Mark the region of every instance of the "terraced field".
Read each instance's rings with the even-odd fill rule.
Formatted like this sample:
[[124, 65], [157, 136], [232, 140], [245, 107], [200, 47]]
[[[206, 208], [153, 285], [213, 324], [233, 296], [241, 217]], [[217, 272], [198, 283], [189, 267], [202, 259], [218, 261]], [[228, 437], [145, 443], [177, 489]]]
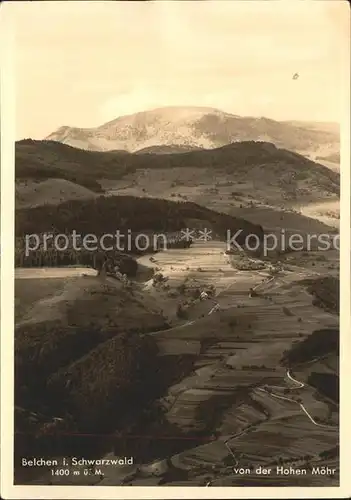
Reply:
[[[338, 375], [338, 362], [332, 354], [290, 370], [281, 363], [284, 352], [320, 328], [338, 328], [338, 317], [313, 305], [313, 300], [301, 283], [301, 279], [320, 274], [304, 265], [286, 266], [273, 276], [268, 264], [261, 270], [237, 270], [236, 265], [240, 257], [226, 255], [223, 242], [195, 243], [189, 250], [169, 250], [153, 256], [152, 261], [146, 256], [139, 258], [139, 264], [155, 268], [165, 279], [163, 286], [156, 286], [152, 279], [142, 285], [146, 296], [154, 298], [172, 326], [166, 330], [150, 333], [157, 341], [160, 356], [165, 358], [165, 367], [172, 356], [180, 355], [190, 362], [179, 370], [177, 381], [170, 385], [158, 403], [162, 415], [159, 421], [131, 427], [124, 444], [115, 436], [113, 448], [107, 457], [134, 455], [134, 465], [105, 468], [100, 478], [92, 477], [89, 484], [110, 485], [195, 485], [222, 486], [226, 485], [329, 486], [338, 484], [338, 456], [336, 451], [325, 461], [324, 454], [338, 447], [338, 408], [307, 383], [308, 375], [317, 367]], [[204, 290], [213, 285], [215, 293], [203, 300], [189, 296], [187, 290], [197, 288]], [[177, 318], [177, 306], [180, 302], [186, 304], [186, 318]], [[316, 466], [326, 466], [336, 470], [332, 473], [319, 473]], [[272, 469], [268, 476], [256, 472], [259, 466]], [[257, 294], [248, 294], [251, 287]], [[305, 471], [298, 475], [298, 469]]]

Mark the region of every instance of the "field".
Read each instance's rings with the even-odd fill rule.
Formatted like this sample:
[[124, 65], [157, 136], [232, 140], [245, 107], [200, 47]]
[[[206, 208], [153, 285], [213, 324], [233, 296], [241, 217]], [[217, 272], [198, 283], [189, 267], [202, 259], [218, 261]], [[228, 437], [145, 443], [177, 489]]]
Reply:
[[259, 167], [250, 171], [203, 168], [199, 178], [199, 169], [196, 167], [164, 169], [143, 169], [127, 175], [121, 180], [114, 181], [103, 178], [100, 182], [107, 195], [127, 195], [160, 198], [177, 201], [193, 201], [214, 210], [226, 213], [236, 217], [242, 217], [255, 224], [259, 224], [266, 228], [291, 228], [295, 230], [325, 232], [339, 226], [339, 198], [337, 192], [333, 193], [311, 182], [307, 173], [293, 181], [287, 177], [286, 181], [277, 181], [278, 169], [285, 166], [279, 165], [263, 166], [266, 175], [259, 174]]
[[[179, 243], [179, 233], [186, 228], [197, 233], [192, 244], [163, 249], [147, 247], [145, 252], [127, 249], [137, 271], [124, 276], [101, 272], [95, 258], [85, 261], [69, 249], [66, 256], [53, 250], [42, 255], [41, 249], [24, 262], [22, 247], [18, 248], [17, 265], [37, 266], [32, 268], [16, 267], [16, 412], [16, 482], [47, 484], [258, 486], [330, 486], [338, 484], [339, 436], [339, 356], [335, 341], [339, 334], [338, 304], [339, 256], [337, 245], [322, 252], [316, 239], [311, 245], [307, 237], [325, 235], [337, 242], [339, 223], [339, 171], [267, 142], [237, 142], [209, 151], [197, 149], [169, 154], [164, 152], [84, 151], [57, 142], [28, 140], [17, 143], [17, 181], [16, 244], [26, 234], [52, 232], [102, 235], [120, 232], [173, 235]], [[30, 452], [41, 456], [99, 458], [133, 457], [133, 464], [103, 469], [86, 477], [72, 475], [77, 468], [71, 462], [68, 476], [52, 476], [44, 468], [37, 474], [25, 472], [17, 460]], [[262, 243], [265, 235], [277, 238], [277, 246], [266, 253], [229, 251], [227, 230], [232, 234], [242, 229], [241, 239], [252, 234]], [[294, 234], [302, 237], [303, 247], [299, 250], [283, 243], [282, 233], [287, 241]], [[335, 473], [313, 473], [317, 466], [336, 468]], [[302, 470], [300, 475], [280, 473], [280, 469]], [[272, 472], [263, 477], [257, 468], [270, 468]], [[63, 267], [71, 263], [96, 267]], [[198, 238], [206, 229], [211, 236]]]
[[326, 231], [327, 227], [337, 228], [339, 215], [339, 173], [336, 168], [330, 169], [323, 164], [287, 150], [278, 148], [271, 143], [250, 141], [234, 143], [212, 150], [196, 150], [181, 154], [129, 154], [124, 151], [86, 151], [53, 141], [35, 141], [27, 140], [16, 143], [16, 208], [58, 204], [64, 201], [77, 199], [93, 199], [98, 195], [127, 195], [170, 199], [174, 201], [193, 201], [218, 211], [241, 217], [265, 227], [283, 227], [306, 230]]
[[[90, 484], [162, 485], [297, 485], [337, 485], [338, 476], [312, 475], [310, 467], [323, 463], [323, 454], [338, 446], [338, 411], [336, 405], [306, 383], [311, 372], [338, 371], [334, 356], [295, 367], [291, 373], [282, 362], [283, 354], [320, 328], [338, 328], [338, 316], [313, 305], [313, 296], [308, 293], [302, 281], [323, 274], [323, 269], [308, 265], [313, 260], [296, 254], [294, 265], [284, 263], [282, 269], [272, 277], [271, 263], [267, 260], [259, 270], [242, 270], [240, 255], [226, 255], [224, 242], [196, 242], [189, 250], [172, 249], [158, 253], [151, 259], [146, 255], [139, 258], [139, 263], [144, 269], [151, 268], [165, 278], [160, 282], [149, 276], [133, 285], [140, 304], [136, 310], [129, 298], [123, 324], [140, 322], [142, 309], [147, 310], [146, 317], [152, 318], [150, 311], [163, 316], [165, 325], [157, 329], [147, 320], [146, 336], [157, 345], [157, 364], [162, 374], [163, 384], [158, 395], [154, 393], [152, 406], [160, 412], [157, 420], [131, 412], [127, 420], [110, 439], [110, 449], [105, 449], [105, 457], [134, 455], [135, 464], [117, 469], [106, 467], [102, 479], [90, 478]], [[46, 318], [45, 308], [40, 303], [45, 292], [75, 304], [75, 323], [87, 324], [78, 313], [82, 287], [91, 293], [103, 285], [96, 285], [97, 276], [40, 279], [41, 290], [29, 305], [26, 292], [33, 279], [17, 279], [18, 299], [23, 309], [32, 305], [31, 318]], [[307, 474], [297, 477], [274, 473], [263, 479], [253, 471], [258, 466], [271, 467], [274, 472], [277, 465], [307, 468]], [[120, 293], [112, 283], [116, 292], [96, 317], [90, 306], [88, 322], [109, 313], [115, 327], [120, 320], [112, 313], [120, 300]], [[77, 484], [77, 478], [49, 479], [56, 484]], [[204, 301], [199, 299], [199, 292], [213, 290]], [[239, 467], [250, 468], [251, 472], [245, 475], [235, 472]], [[54, 307], [52, 312], [59, 311], [67, 317], [67, 307]], [[48, 476], [44, 475], [35, 481], [47, 485]], [[257, 289], [257, 296], [249, 296], [250, 287]], [[180, 303], [185, 317], [178, 315]]]
[[47, 7], [31, 20], [16, 14], [16, 137], [13, 145], [14, 221], [14, 322], [5, 334], [5, 344], [14, 350], [13, 433], [12, 474], [4, 497], [12, 497], [17, 486], [127, 486], [127, 498], [133, 486], [260, 487], [303, 487], [325, 487], [344, 487], [339, 472], [341, 353], [346, 359], [339, 314], [345, 298], [340, 292], [340, 202], [341, 186], [341, 130], [337, 110], [341, 97], [344, 22], [329, 2], [314, 2], [315, 11], [260, 4], [259, 16], [250, 16], [250, 3], [227, 2], [139, 4], [114, 3], [116, 17], [94, 2], [84, 12], [72, 11], [71, 24], [59, 9], [51, 16]]

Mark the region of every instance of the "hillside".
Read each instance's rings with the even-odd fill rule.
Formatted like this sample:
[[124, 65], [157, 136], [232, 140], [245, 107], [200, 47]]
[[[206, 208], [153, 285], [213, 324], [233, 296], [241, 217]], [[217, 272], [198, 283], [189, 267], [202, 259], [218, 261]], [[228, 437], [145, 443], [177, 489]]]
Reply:
[[139, 150], [134, 153], [137, 154], [171, 154], [184, 153], [196, 150], [199, 150], [203, 148], [194, 146], [172, 145], [158, 145], [154, 146], [150, 146]]
[[[21, 309], [21, 315], [16, 318], [15, 341], [16, 431], [15, 446], [19, 456], [34, 454], [44, 456], [50, 446], [57, 450], [52, 433], [58, 430], [71, 432], [98, 432], [103, 425], [105, 432], [119, 424], [118, 420], [129, 405], [125, 398], [137, 396], [140, 403], [146, 390], [155, 383], [150, 365], [154, 363], [157, 350], [151, 339], [144, 338], [147, 331], [157, 331], [168, 326], [158, 307], [138, 290], [130, 291], [124, 288], [115, 280], [103, 280], [95, 276], [55, 278], [51, 279], [39, 275], [34, 279], [16, 279], [16, 310]], [[75, 453], [81, 448], [71, 435], [62, 435], [58, 446], [66, 454], [75, 445]], [[120, 399], [124, 397], [122, 413]], [[32, 297], [30, 289], [36, 292]], [[20, 418], [27, 414], [27, 418]]]
[[[281, 358], [305, 341], [303, 362], [324, 353], [323, 330], [338, 332], [337, 317], [315, 307], [300, 281], [311, 274], [307, 267], [288, 267], [272, 277], [269, 264], [258, 270], [242, 268], [240, 256], [227, 259], [224, 243], [213, 241], [209, 243], [197, 242], [188, 249], [174, 249], [138, 259], [139, 264], [157, 267], [167, 281], [155, 286], [155, 280], [134, 283], [131, 290], [112, 289], [112, 283], [89, 277], [69, 278], [53, 287], [48, 300], [41, 301], [38, 295], [30, 311], [25, 311], [16, 327], [18, 391], [22, 399], [15, 404], [35, 413], [37, 441], [18, 440], [18, 458], [29, 452], [60, 457], [80, 454], [88, 458], [135, 456], [135, 463], [129, 468], [106, 468], [103, 476], [94, 480], [100, 485], [160, 485], [229, 486], [248, 485], [293, 486], [297, 477], [272, 475], [264, 480], [253, 472], [245, 477], [239, 477], [233, 469], [237, 460], [243, 468], [257, 464], [274, 469], [276, 464], [295, 467], [323, 466], [327, 455], [329, 466], [337, 467], [338, 411], [327, 398], [334, 395], [332, 382], [328, 392], [323, 390], [321, 373], [332, 373], [335, 341], [328, 359], [300, 364], [300, 358], [283, 367]], [[302, 479], [301, 486], [325, 486], [337, 484], [338, 478], [312, 475], [308, 472]], [[19, 278], [18, 297], [25, 301], [32, 300], [28, 290], [33, 284]], [[92, 437], [67, 437], [68, 433], [101, 434], [102, 428], [107, 437], [99, 440]], [[82, 478], [55, 478], [55, 484], [82, 484]], [[213, 289], [214, 296], [201, 301], [195, 291]], [[179, 303], [183, 303], [188, 319], [176, 317]], [[136, 335], [132, 330], [146, 324], [155, 328]], [[39, 484], [49, 484], [50, 478], [42, 469]], [[24, 418], [15, 428], [22, 430], [30, 421]], [[247, 291], [252, 287], [258, 288], [258, 295], [252, 298]], [[61, 326], [51, 324], [60, 314]], [[163, 327], [164, 320], [157, 311], [163, 314], [169, 326]], [[26, 370], [32, 370], [34, 376], [26, 377]], [[212, 314], [216, 302], [221, 307]], [[44, 327], [44, 317], [52, 321]]]
[[338, 279], [332, 276], [321, 276], [323, 277], [313, 278], [307, 279], [302, 281], [301, 284], [305, 285], [307, 292], [314, 296], [314, 305], [315, 305], [335, 314], [339, 314], [340, 308], [340, 283]]
[[121, 152], [98, 152], [86, 151], [68, 146], [54, 141], [29, 141], [16, 142], [16, 180], [27, 179], [34, 179], [41, 180], [51, 178], [61, 178], [72, 181], [97, 191], [102, 191], [98, 179], [119, 179], [143, 169], [207, 168], [222, 170], [226, 173], [234, 175], [240, 174], [243, 180], [251, 179], [264, 172], [265, 176], [269, 175], [274, 177], [277, 182], [290, 183], [294, 182], [294, 174], [296, 180], [308, 180], [333, 193], [338, 193], [340, 176], [327, 168], [300, 155], [284, 149], [279, 149], [272, 143], [250, 141], [236, 143], [210, 150], [201, 150], [175, 154], [141, 154], [133, 155]]
[[243, 142], [229, 145], [213, 150], [203, 150], [171, 155], [131, 155], [125, 161], [132, 162], [135, 172], [127, 175], [121, 180], [111, 181], [105, 179], [101, 181], [106, 193], [118, 195], [146, 196], [181, 201], [188, 200], [218, 211], [249, 220], [253, 223], [272, 228], [277, 227], [292, 228], [296, 230], [324, 232], [338, 227], [339, 218], [339, 193], [340, 175], [326, 167], [295, 153], [277, 148], [272, 143], [252, 142]]
[[96, 192], [81, 185], [61, 178], [51, 178], [41, 181], [31, 179], [20, 180], [15, 183], [16, 208], [28, 208], [36, 206], [41, 206], [47, 204], [56, 204], [71, 199], [88, 199], [93, 198], [97, 195]]
[[340, 132], [340, 127], [339, 123], [335, 122], [324, 122], [308, 121], [288, 120], [290, 121], [286, 121], [283, 123], [288, 123], [295, 126], [313, 130], [318, 130], [327, 132], [331, 132], [335, 134], [339, 134]]
[[98, 194], [161, 198], [178, 201], [192, 201], [217, 211], [244, 218], [255, 224], [278, 227], [282, 226], [297, 229], [312, 230], [311, 223], [319, 222], [313, 231], [324, 231], [339, 225], [339, 192], [340, 174], [299, 154], [275, 146], [271, 143], [249, 141], [232, 144], [215, 149], [172, 153], [165, 153], [165, 148], [153, 148], [147, 153], [132, 154], [121, 151], [111, 152], [84, 151], [55, 141], [37, 141], [28, 140], [16, 142], [16, 208], [29, 208], [46, 204], [54, 205], [68, 200], [94, 198]]
[[80, 128], [63, 126], [49, 135], [47, 139], [62, 142], [82, 149], [103, 151], [120, 149], [133, 152], [154, 146], [174, 146], [197, 147], [209, 149], [223, 146], [233, 142], [259, 140], [271, 142], [277, 146], [299, 152], [317, 152], [321, 149], [329, 148], [331, 153], [339, 150], [339, 136], [335, 130], [325, 130], [322, 125], [320, 129], [309, 125], [305, 126], [300, 123], [296, 125], [289, 122], [279, 122], [266, 118], [242, 117], [221, 111], [217, 109], [204, 107], [176, 107], [156, 108], [155, 109], [117, 118], [96, 128]]
[[126, 173], [123, 162], [123, 157], [128, 153], [105, 153], [89, 152], [53, 141], [39, 141], [29, 139], [16, 142], [15, 149], [15, 175], [16, 181], [22, 181], [30, 179], [40, 182], [49, 179], [64, 179], [73, 183], [83, 186], [88, 189], [97, 192], [101, 192], [101, 186], [96, 180], [103, 177], [108, 177], [114, 179], [119, 179]]
[[287, 352], [283, 356], [282, 362], [288, 366], [292, 366], [303, 363], [307, 363], [331, 353], [338, 355], [339, 353], [339, 329], [323, 329], [314, 331], [309, 337], [296, 344]]
[[[80, 235], [92, 234], [99, 236], [106, 234], [115, 234], [118, 229], [122, 234], [127, 235], [128, 231], [135, 232], [168, 233], [172, 231], [179, 231], [183, 228], [209, 229], [222, 238], [226, 237], [227, 230], [231, 230], [234, 235], [240, 228], [242, 232], [236, 241], [242, 241], [248, 235], [253, 234], [258, 235], [261, 240], [264, 234], [261, 226], [252, 224], [242, 219], [215, 212], [194, 203], [186, 202], [174, 202], [165, 200], [133, 197], [129, 196], [115, 196], [105, 197], [101, 196], [93, 200], [74, 200], [57, 205], [49, 205], [27, 209], [20, 209], [16, 211], [16, 224], [15, 228], [16, 236], [21, 238], [28, 234], [40, 234], [49, 232], [66, 233], [75, 231]], [[129, 246], [127, 238], [122, 242], [128, 251]]]

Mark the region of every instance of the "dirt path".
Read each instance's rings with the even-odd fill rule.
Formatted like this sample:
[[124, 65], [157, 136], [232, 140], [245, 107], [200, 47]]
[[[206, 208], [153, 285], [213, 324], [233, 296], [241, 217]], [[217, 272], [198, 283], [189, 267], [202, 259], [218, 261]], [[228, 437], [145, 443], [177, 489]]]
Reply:
[[[292, 391], [301, 389], [307, 386], [305, 383], [298, 380], [291, 375], [291, 371], [288, 367], [286, 371], [285, 377], [293, 383], [294, 387], [289, 387], [281, 385], [270, 385], [266, 384], [255, 388], [259, 391], [274, 399], [285, 401], [290, 404], [294, 404], [298, 406], [300, 410], [309, 420], [316, 427], [334, 430], [338, 430], [337, 426], [323, 424], [316, 422], [311, 414], [304, 404], [287, 396], [283, 396], [272, 390], [281, 390], [288, 389]], [[260, 292], [260, 294], [269, 293], [273, 290], [278, 299], [280, 289], [282, 293], [281, 297], [285, 297], [283, 288], [290, 284], [292, 285], [309, 274], [308, 270], [299, 267], [294, 271], [289, 271], [287, 280], [284, 271], [275, 276], [262, 279], [252, 288]], [[225, 446], [234, 460], [233, 468], [239, 464], [240, 456], [233, 448], [231, 443], [245, 435], [259, 428], [262, 422], [257, 423], [232, 435], [223, 442]], [[182, 390], [178, 394], [174, 403], [176, 403], [182, 394], [195, 387], [192, 378], [189, 378], [189, 382], [182, 385]], [[236, 284], [235, 279], [230, 283], [219, 290], [216, 294], [217, 303], [220, 304], [221, 294], [227, 291]], [[311, 303], [311, 297], [302, 287], [299, 291], [301, 298], [306, 297], [306, 302]], [[251, 304], [247, 293], [245, 301], [245, 307], [250, 308], [256, 308], [256, 302]], [[196, 324], [201, 320], [197, 319], [186, 323], [180, 326], [185, 327]], [[197, 379], [196, 387], [201, 387], [205, 379], [200, 376]], [[237, 307], [235, 303], [234, 305], [222, 305], [221, 311]], [[210, 315], [216, 312], [216, 306], [212, 306], [206, 314]], [[179, 326], [163, 332], [163, 334], [176, 330]], [[216, 369], [213, 365], [213, 371], [210, 373], [213, 378]], [[212, 486], [210, 480], [205, 486]], [[318, 317], [319, 313], [316, 308], [315, 312]], [[320, 311], [320, 315], [324, 317], [324, 313]], [[319, 273], [311, 272], [315, 275], [319, 275]], [[255, 276], [259, 277], [257, 271]], [[264, 303], [263, 297], [261, 302]], [[279, 415], [275, 418], [279, 419]]]
[[[313, 427], [335, 430], [338, 428], [317, 423], [304, 404], [289, 397], [280, 395], [277, 391], [287, 389], [294, 391], [305, 388], [306, 384], [294, 378], [289, 368], [284, 372], [274, 373], [275, 364], [280, 362], [282, 350], [290, 348], [294, 339], [298, 337], [297, 328], [301, 329], [303, 335], [309, 335], [315, 328], [335, 319], [312, 305], [312, 297], [295, 283], [312, 273], [300, 266], [272, 277], [268, 271], [241, 271], [234, 268], [224, 252], [226, 245], [216, 241], [208, 244], [196, 243], [188, 250], [171, 250], [154, 255], [155, 262], [151, 262], [149, 256], [141, 256], [137, 262], [148, 267], [157, 267], [169, 280], [170, 286], [176, 288], [189, 274], [201, 283], [212, 283], [216, 286], [215, 303], [219, 305], [219, 322], [221, 314], [242, 306], [241, 314], [258, 318], [251, 331], [236, 343], [235, 335], [219, 334], [216, 350], [209, 348], [194, 371], [169, 389], [171, 404], [169, 408], [170, 422], [176, 421], [180, 429], [187, 428], [187, 423], [196, 418], [195, 410], [202, 396], [204, 401], [219, 393], [234, 393], [234, 386], [241, 383], [247, 385], [249, 395], [254, 392], [253, 399], [257, 398], [257, 393], [261, 393], [264, 399], [264, 405], [270, 411], [272, 400], [281, 401], [282, 405], [273, 413], [275, 421], [280, 422], [284, 431], [284, 418], [303, 414]], [[230, 468], [236, 467], [246, 452], [240, 453], [240, 438], [260, 429], [261, 424], [269, 424], [270, 417], [256, 421], [252, 408], [246, 420], [236, 420], [235, 414], [229, 413], [227, 427], [215, 441], [207, 446], [214, 448], [211, 456], [214, 462], [219, 462], [224, 453], [229, 452], [234, 461]], [[213, 329], [217, 323], [217, 309], [212, 300], [203, 301], [202, 311], [208, 318], [194, 317], [190, 320], [165, 330], [148, 333], [161, 342], [167, 343], [167, 351], [174, 353], [173, 346], [175, 342], [186, 344], [199, 341], [203, 328]], [[269, 367], [273, 366], [272, 371], [256, 375], [252, 372], [240, 372], [240, 365], [258, 363], [261, 349], [268, 351]], [[157, 476], [136, 473], [134, 485], [157, 484]], [[201, 463], [201, 452], [196, 445], [190, 450], [183, 452], [189, 463]], [[292, 382], [293, 386], [263, 384], [262, 376], [266, 379], [268, 373], [273, 377], [287, 379]], [[165, 295], [146, 283], [144, 291], [157, 300], [162, 309]], [[119, 484], [123, 479], [122, 471], [120, 476], [112, 474], [103, 480], [102, 484]], [[233, 359], [236, 370], [223, 375], [224, 367]], [[249, 288], [259, 291], [258, 297], [249, 298]], [[294, 311], [291, 317], [286, 317], [283, 312], [284, 306]], [[173, 461], [179, 458], [170, 453], [168, 459]], [[78, 269], [67, 270], [70, 277]], [[302, 323], [296, 322], [300, 314], [304, 318]], [[211, 486], [213, 481], [207, 481], [206, 486]], [[84, 269], [80, 273], [84, 274], [90, 270]], [[312, 426], [307, 422], [309, 433]], [[233, 448], [237, 441], [237, 451]], [[269, 302], [266, 295], [271, 295]], [[295, 404], [295, 411], [290, 409]], [[296, 433], [296, 440], [301, 439]]]
[[15, 268], [15, 279], [33, 279], [38, 278], [42, 279], [51, 278], [68, 278], [81, 276], [85, 275], [94, 276], [98, 275], [96, 269], [81, 267], [62, 267], [58, 268], [51, 267], [47, 268]]

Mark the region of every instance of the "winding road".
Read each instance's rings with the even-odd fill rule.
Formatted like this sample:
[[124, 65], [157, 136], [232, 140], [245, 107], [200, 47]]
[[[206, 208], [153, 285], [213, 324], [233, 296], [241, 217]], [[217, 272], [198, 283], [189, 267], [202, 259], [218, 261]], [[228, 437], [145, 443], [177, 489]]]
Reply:
[[[302, 403], [293, 399], [283, 396], [277, 394], [267, 390], [266, 388], [273, 388], [286, 389], [282, 386], [265, 385], [256, 389], [260, 391], [264, 392], [270, 396], [279, 399], [291, 402], [299, 405], [299, 406], [313, 424], [319, 427], [327, 428], [332, 429], [338, 429], [338, 426], [334, 426], [323, 424], [316, 422]], [[232, 448], [230, 447], [229, 442], [237, 439], [248, 432], [253, 430], [256, 426], [251, 427], [251, 428], [243, 430], [227, 439], [224, 443], [227, 448], [234, 459], [235, 463], [233, 467], [237, 466], [239, 461]], [[291, 376], [290, 369], [287, 369], [286, 375], [288, 379], [289, 379], [298, 385], [295, 387], [289, 388], [289, 390], [304, 388], [307, 385]], [[205, 485], [210, 486], [211, 481]]]
[[[265, 384], [261, 387], [257, 387], [256, 390], [265, 393], [273, 398], [286, 401], [290, 403], [297, 404], [301, 410], [313, 424], [318, 427], [338, 430], [338, 426], [323, 424], [316, 422], [303, 403], [294, 399], [273, 392], [273, 389], [277, 389], [282, 390], [289, 389], [289, 391], [300, 389], [307, 387], [305, 383], [298, 380], [291, 375], [291, 369], [288, 367], [285, 377], [296, 385], [293, 387], [269, 385]], [[245, 429], [231, 436], [223, 442], [224, 444], [232, 457], [233, 457], [235, 463], [229, 467], [234, 468], [238, 466], [240, 456], [234, 452], [230, 444], [233, 441], [248, 433], [255, 429], [259, 423], [251, 427]], [[271, 283], [278, 278], [282, 278], [278, 273], [275, 275], [267, 278], [253, 287], [252, 290], [256, 290], [263, 287]], [[163, 330], [162, 332], [154, 332], [155, 335], [168, 332], [194, 324], [200, 320], [192, 320], [180, 325], [175, 326], [167, 330]], [[215, 305], [209, 310], [208, 315], [212, 314], [220, 309], [219, 303], [215, 300]], [[236, 284], [235, 283], [231, 283], [224, 289], [215, 294], [215, 297], [217, 297]], [[208, 481], [206, 485], [207, 487], [211, 485], [213, 481]], [[237, 307], [236, 305], [225, 308], [229, 309]]]
[[[269, 391], [265, 388], [278, 388], [285, 389], [284, 387], [263, 385], [263, 386], [258, 388], [259, 391], [264, 392], [275, 398], [288, 401], [299, 405], [302, 410], [307, 416], [313, 424], [319, 427], [337, 429], [337, 426], [333, 426], [325, 424], [321, 424], [315, 421], [303, 404], [298, 401], [294, 399], [279, 395], [271, 391]], [[306, 384], [293, 378], [290, 373], [289, 368], [286, 373], [287, 377], [298, 385], [298, 386], [288, 389], [290, 390], [297, 389], [305, 387]]]

